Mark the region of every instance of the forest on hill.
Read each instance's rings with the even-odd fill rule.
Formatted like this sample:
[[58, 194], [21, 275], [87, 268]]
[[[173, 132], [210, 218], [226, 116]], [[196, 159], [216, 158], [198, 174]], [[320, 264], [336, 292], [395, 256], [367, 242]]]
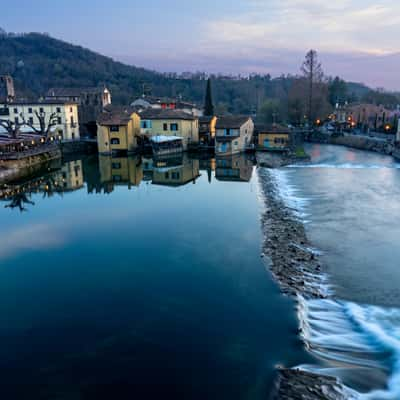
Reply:
[[[106, 85], [112, 92], [113, 102], [119, 104], [128, 104], [144, 92], [157, 96], [178, 97], [202, 105], [205, 93], [205, 74], [191, 74], [189, 78], [174, 74], [164, 74], [121, 63], [87, 49], [53, 38], [46, 34], [35, 33], [19, 34], [7, 33], [0, 29], [0, 75], [9, 74], [14, 78], [17, 94], [21, 97], [36, 97], [44, 95], [50, 87], [86, 87]], [[279, 121], [296, 122], [305, 111], [306, 105], [301, 76], [284, 76], [273, 78], [269, 75], [253, 74], [247, 77], [211, 76], [214, 102], [218, 114], [230, 113], [241, 114], [258, 114], [267, 121], [273, 118]], [[387, 105], [397, 105], [400, 101], [397, 95], [375, 92], [362, 84], [345, 82], [339, 78], [324, 78], [318, 105], [321, 109], [321, 114], [338, 102], [367, 100]]]

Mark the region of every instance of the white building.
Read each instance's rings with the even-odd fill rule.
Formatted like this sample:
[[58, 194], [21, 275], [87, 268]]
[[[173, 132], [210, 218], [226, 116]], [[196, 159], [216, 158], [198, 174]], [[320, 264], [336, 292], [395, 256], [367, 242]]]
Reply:
[[29, 125], [33, 125], [37, 129], [41, 129], [38, 114], [44, 119], [47, 128], [51, 117], [55, 117], [56, 123], [51, 129], [51, 133], [59, 137], [62, 141], [80, 140], [80, 132], [78, 116], [78, 104], [74, 102], [67, 102], [46, 100], [37, 102], [31, 101], [15, 101], [11, 103], [0, 103], [0, 119], [14, 121], [22, 123], [23, 119], [27, 122], [27, 126], [23, 126], [24, 131], [29, 130]]

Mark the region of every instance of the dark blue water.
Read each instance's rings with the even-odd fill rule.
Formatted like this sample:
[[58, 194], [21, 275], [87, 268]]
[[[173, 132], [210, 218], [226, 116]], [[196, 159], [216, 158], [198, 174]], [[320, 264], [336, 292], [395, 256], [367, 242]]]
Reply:
[[151, 160], [129, 159], [84, 159], [51, 168], [3, 189], [0, 207], [0, 397], [6, 399], [128, 399], [136, 398], [211, 399], [265, 399], [272, 387], [276, 363], [292, 366], [308, 360], [297, 337], [297, 323], [292, 302], [281, 296], [260, 256], [261, 237], [258, 186], [251, 161], [241, 157], [226, 161], [184, 159], [155, 165]]

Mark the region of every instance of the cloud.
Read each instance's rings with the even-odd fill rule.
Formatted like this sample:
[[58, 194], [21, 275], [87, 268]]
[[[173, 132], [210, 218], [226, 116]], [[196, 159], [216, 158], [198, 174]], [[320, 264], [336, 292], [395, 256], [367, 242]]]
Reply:
[[63, 245], [64, 239], [54, 227], [44, 224], [36, 224], [28, 226], [22, 227], [12, 230], [3, 236], [0, 245], [0, 259], [4, 259], [12, 256], [22, 251], [31, 250], [44, 250], [61, 246]]
[[400, 3], [392, 0], [381, 1], [379, 5], [369, 0], [364, 1], [354, 0], [338, 0], [331, 2], [316, 0], [278, 0], [266, 1], [249, 0], [247, 4], [247, 11], [236, 15], [225, 16], [209, 21], [206, 27], [201, 43], [207, 49], [220, 49], [227, 45], [248, 46], [255, 49], [264, 48], [305, 49], [313, 47], [324, 51], [361, 52], [376, 54], [382, 54], [396, 52], [399, 48], [397, 39], [399, 31], [400, 15]]

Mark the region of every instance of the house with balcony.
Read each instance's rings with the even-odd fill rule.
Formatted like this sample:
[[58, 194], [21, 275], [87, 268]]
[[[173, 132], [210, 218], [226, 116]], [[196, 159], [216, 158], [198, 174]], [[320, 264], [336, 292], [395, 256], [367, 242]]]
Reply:
[[215, 147], [215, 152], [217, 156], [225, 156], [235, 154], [246, 151], [246, 149], [252, 146], [252, 141], [254, 130], [254, 123], [251, 117], [245, 116], [223, 116], [218, 118], [216, 124]]
[[97, 134], [98, 149], [100, 154], [124, 154], [135, 153], [138, 149], [138, 139], [140, 135], [140, 116], [129, 107], [128, 108], [120, 107], [113, 107], [102, 113], [99, 117], [97, 122], [98, 126], [98, 136]]
[[156, 109], [150, 108], [142, 111], [140, 114], [141, 121], [140, 132], [142, 136], [150, 141], [154, 137], [165, 137], [170, 136], [175, 138], [181, 138], [183, 151], [187, 151], [191, 147], [197, 146], [199, 142], [199, 123], [198, 118], [191, 114], [186, 113], [180, 110], [168, 109]]

